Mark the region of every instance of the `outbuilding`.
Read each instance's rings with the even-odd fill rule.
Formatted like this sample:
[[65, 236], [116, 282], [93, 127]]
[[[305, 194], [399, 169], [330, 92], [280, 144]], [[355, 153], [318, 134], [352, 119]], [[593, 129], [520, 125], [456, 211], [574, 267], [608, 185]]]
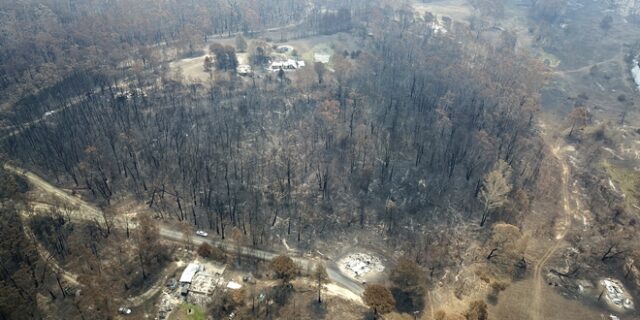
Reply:
[[185, 269], [184, 270], [180, 278], [179, 282], [182, 283], [190, 283], [192, 282], [195, 275], [199, 270], [200, 272], [200, 265], [196, 263], [189, 263]]

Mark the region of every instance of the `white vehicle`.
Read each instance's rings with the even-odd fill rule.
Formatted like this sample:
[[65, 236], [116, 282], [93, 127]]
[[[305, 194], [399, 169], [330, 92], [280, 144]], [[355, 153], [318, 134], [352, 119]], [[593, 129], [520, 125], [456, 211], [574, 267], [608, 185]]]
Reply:
[[198, 230], [197, 232], [196, 230], [196, 235], [203, 237], [207, 237], [208, 235], [208, 233], [202, 230]]
[[132, 311], [130, 308], [126, 307], [120, 307], [118, 310], [118, 312], [124, 315], [129, 315], [133, 312]]

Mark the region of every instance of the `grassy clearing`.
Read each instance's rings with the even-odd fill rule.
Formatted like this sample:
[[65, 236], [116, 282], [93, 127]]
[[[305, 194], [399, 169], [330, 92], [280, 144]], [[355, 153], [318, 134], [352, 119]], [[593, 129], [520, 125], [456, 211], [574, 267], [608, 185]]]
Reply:
[[312, 49], [305, 52], [302, 55], [303, 60], [312, 63], [315, 61], [315, 54], [325, 54], [331, 56], [333, 55], [334, 51], [329, 43], [322, 43], [315, 45]]
[[635, 211], [637, 207], [640, 207], [640, 174], [632, 169], [615, 166], [604, 160], [603, 166], [607, 173], [614, 183], [616, 187], [625, 195], [625, 205], [627, 210]]

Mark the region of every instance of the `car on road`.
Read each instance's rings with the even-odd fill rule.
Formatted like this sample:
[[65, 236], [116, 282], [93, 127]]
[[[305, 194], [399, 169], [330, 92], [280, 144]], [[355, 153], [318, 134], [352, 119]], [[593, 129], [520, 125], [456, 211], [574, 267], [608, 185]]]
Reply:
[[196, 230], [196, 235], [203, 237], [207, 237], [208, 235], [208, 233], [202, 230], [198, 230], [197, 232]]
[[130, 308], [126, 307], [120, 307], [118, 310], [118, 312], [124, 315], [129, 315], [133, 312], [132, 311]]

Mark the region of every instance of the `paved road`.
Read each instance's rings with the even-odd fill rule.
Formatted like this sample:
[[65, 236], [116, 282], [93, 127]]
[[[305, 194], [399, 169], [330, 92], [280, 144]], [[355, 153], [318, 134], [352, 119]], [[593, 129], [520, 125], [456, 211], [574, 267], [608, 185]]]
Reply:
[[[95, 206], [51, 184], [36, 174], [9, 164], [5, 164], [6, 169], [22, 176], [30, 183], [46, 193], [52, 194], [64, 202], [77, 208], [79, 208], [69, 215], [69, 219], [88, 221], [102, 221], [103, 217], [102, 211]], [[221, 247], [226, 251], [269, 261], [281, 254], [286, 254], [286, 252], [280, 253], [243, 246], [239, 246], [220, 240], [206, 238], [195, 236], [191, 241], [197, 245], [206, 242], [214, 246]], [[327, 272], [330, 280], [359, 296], [364, 292], [363, 286], [358, 282], [343, 274], [334, 261], [326, 261]], [[166, 240], [182, 242], [186, 239], [183, 233], [169, 226], [160, 226], [159, 229], [160, 236]], [[295, 262], [304, 269], [309, 269], [321, 260], [318, 258], [313, 258], [291, 257]], [[115, 218], [114, 225], [123, 227], [125, 222]]]
[[[221, 248], [226, 251], [269, 261], [281, 254], [275, 252], [235, 245], [224, 241], [195, 236], [192, 241], [195, 245], [199, 245], [205, 242]], [[331, 281], [347, 289], [360, 297], [364, 291], [364, 287], [359, 283], [348, 277], [342, 273], [335, 262], [327, 260], [326, 265], [327, 273]], [[183, 233], [163, 226], [159, 229], [161, 237], [170, 240], [183, 242], [185, 238]], [[315, 259], [311, 259], [298, 257], [292, 257], [295, 263], [299, 265], [302, 269], [307, 269], [314, 266], [319, 262]]]

